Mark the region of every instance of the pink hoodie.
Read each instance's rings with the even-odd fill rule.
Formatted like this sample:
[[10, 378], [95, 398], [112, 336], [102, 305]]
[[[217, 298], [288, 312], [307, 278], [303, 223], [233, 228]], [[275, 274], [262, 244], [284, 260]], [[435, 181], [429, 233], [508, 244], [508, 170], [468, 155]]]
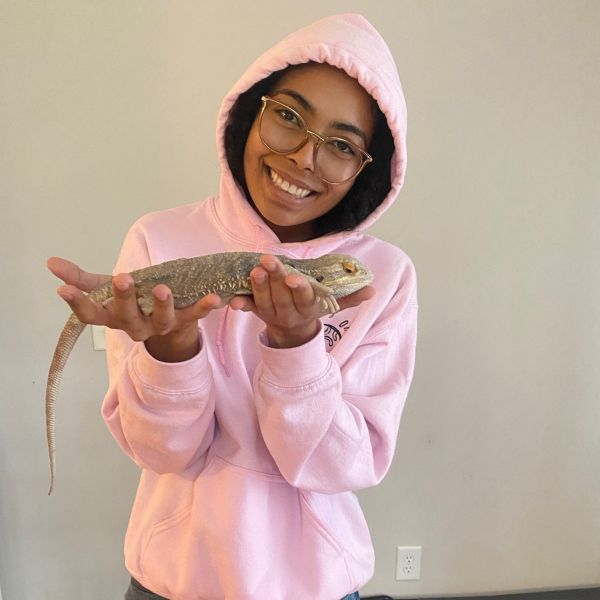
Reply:
[[[322, 320], [322, 334], [299, 348], [273, 349], [264, 344], [262, 323], [254, 314], [222, 309], [199, 322], [203, 343], [200, 353], [186, 363], [159, 363], [121, 331], [108, 332], [110, 387], [103, 404], [103, 416], [120, 447], [143, 469], [125, 541], [126, 567], [146, 587], [173, 600], [337, 600], [361, 587], [373, 575], [374, 557], [368, 527], [353, 491], [378, 484], [392, 461], [400, 418], [413, 373], [417, 312], [415, 271], [408, 257], [399, 249], [362, 232], [391, 205], [402, 185], [406, 161], [406, 109], [393, 57], [377, 31], [359, 14], [328, 17], [291, 35], [260, 57], [226, 96], [218, 118], [217, 137], [222, 173], [219, 195], [196, 204], [146, 215], [130, 229], [115, 271], [121, 272], [172, 259], [225, 251], [257, 251], [312, 258], [333, 251], [355, 255], [374, 270], [376, 294], [372, 300]], [[223, 135], [228, 112], [238, 95], [275, 70], [310, 60], [331, 63], [356, 78], [375, 99], [386, 116], [395, 141], [391, 191], [379, 208], [353, 231], [324, 236], [304, 243], [281, 243], [244, 198], [233, 179], [225, 158]]]

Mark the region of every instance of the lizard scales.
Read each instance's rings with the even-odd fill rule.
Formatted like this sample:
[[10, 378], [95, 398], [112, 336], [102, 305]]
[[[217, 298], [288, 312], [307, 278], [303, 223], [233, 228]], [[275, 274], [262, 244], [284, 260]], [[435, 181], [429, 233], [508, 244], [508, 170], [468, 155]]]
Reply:
[[[227, 303], [234, 295], [252, 295], [250, 273], [259, 263], [260, 253], [242, 252], [226, 252], [190, 258], [182, 258], [142, 268], [131, 273], [134, 283], [140, 309], [146, 316], [152, 313], [152, 289], [159, 284], [167, 285], [171, 291], [175, 308], [182, 308], [192, 304], [209, 293], [216, 293]], [[337, 254], [329, 254], [313, 259], [294, 259], [280, 255], [277, 256], [288, 273], [296, 273], [306, 276], [317, 296], [331, 314], [340, 310], [336, 299], [350, 294], [369, 284], [374, 279], [371, 271], [352, 256]], [[51, 480], [48, 495], [52, 494], [55, 478], [55, 403], [62, 374], [69, 356], [77, 340], [86, 326], [72, 313], [62, 330], [54, 352], [48, 375], [45, 401], [47, 438], [50, 463]], [[108, 281], [89, 293], [88, 297], [96, 303], [103, 304], [110, 302], [112, 295], [112, 282]]]

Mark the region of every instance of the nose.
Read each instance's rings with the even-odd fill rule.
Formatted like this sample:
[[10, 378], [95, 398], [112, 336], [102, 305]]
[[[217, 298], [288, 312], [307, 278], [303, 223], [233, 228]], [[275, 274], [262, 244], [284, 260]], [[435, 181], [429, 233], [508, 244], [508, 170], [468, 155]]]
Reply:
[[313, 172], [315, 171], [315, 152], [319, 139], [309, 131], [309, 135], [305, 143], [295, 151], [286, 155], [291, 160], [301, 169]]

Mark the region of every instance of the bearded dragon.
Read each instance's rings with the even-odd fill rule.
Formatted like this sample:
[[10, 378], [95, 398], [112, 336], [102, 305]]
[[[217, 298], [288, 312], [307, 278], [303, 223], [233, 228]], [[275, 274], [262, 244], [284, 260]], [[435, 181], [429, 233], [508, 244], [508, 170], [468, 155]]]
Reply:
[[[152, 289], [159, 284], [164, 284], [171, 289], [175, 308], [181, 308], [191, 305], [209, 293], [214, 293], [220, 296], [224, 305], [236, 295], [252, 295], [250, 273], [259, 263], [260, 254], [247, 252], [228, 252], [190, 258], [182, 258], [146, 267], [130, 273], [134, 282], [139, 309], [145, 315], [151, 315], [153, 306]], [[324, 309], [333, 314], [340, 310], [337, 299], [348, 295], [368, 285], [373, 279], [372, 272], [355, 258], [347, 255], [331, 254], [312, 259], [293, 259], [277, 255], [288, 274], [300, 274], [307, 278]], [[86, 326], [72, 313], [62, 330], [55, 349], [48, 375], [45, 400], [46, 424], [51, 480], [48, 495], [52, 494], [55, 478], [55, 403], [63, 370], [75, 343]], [[90, 292], [88, 297], [96, 303], [104, 305], [112, 301], [112, 285], [110, 280]]]

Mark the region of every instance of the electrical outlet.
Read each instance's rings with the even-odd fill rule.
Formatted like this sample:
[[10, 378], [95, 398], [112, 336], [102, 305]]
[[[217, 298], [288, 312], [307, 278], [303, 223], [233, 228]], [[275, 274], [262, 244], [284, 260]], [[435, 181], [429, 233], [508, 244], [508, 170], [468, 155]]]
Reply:
[[403, 547], [398, 545], [397, 549], [396, 580], [417, 580], [420, 578], [421, 556], [421, 546]]
[[93, 349], [97, 351], [106, 350], [106, 328], [103, 326], [92, 325], [91, 328], [92, 331]]

